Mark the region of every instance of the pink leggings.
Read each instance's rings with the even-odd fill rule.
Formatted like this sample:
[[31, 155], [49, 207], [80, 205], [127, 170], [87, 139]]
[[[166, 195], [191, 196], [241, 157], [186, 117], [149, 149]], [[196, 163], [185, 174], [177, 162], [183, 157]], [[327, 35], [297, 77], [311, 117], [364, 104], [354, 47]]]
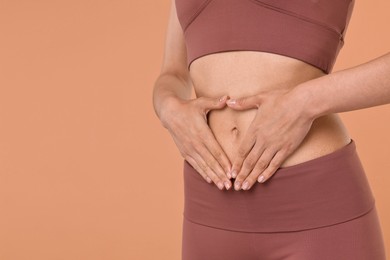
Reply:
[[182, 247], [182, 260], [329, 260], [386, 260], [383, 237], [373, 195], [356, 150], [356, 143], [352, 139], [349, 144], [329, 154], [292, 166], [281, 168], [264, 184], [256, 183], [249, 191], [220, 190], [213, 184], [207, 183], [188, 162], [184, 160], [184, 201]]

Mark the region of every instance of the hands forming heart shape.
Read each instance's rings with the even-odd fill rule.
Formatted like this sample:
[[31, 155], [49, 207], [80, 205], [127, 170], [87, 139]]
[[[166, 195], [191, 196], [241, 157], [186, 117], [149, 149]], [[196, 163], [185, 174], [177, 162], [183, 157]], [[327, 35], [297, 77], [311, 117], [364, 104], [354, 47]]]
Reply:
[[[273, 175], [283, 162], [301, 143], [308, 132], [315, 118], [306, 110], [307, 97], [291, 90], [267, 90], [256, 95], [235, 99], [224, 96], [219, 99], [204, 97], [188, 100], [179, 99], [175, 97], [167, 98], [165, 108], [161, 115], [161, 121], [164, 127], [168, 129], [181, 153], [182, 157], [209, 183], [214, 182], [221, 191], [225, 187], [230, 190], [231, 184], [230, 178], [235, 178], [234, 190], [249, 190], [256, 181], [263, 183]], [[237, 156], [232, 164], [216, 140], [207, 123], [207, 114], [211, 109], [223, 109], [226, 105], [235, 110], [243, 110], [257, 108], [257, 112], [246, 133], [237, 151]]]

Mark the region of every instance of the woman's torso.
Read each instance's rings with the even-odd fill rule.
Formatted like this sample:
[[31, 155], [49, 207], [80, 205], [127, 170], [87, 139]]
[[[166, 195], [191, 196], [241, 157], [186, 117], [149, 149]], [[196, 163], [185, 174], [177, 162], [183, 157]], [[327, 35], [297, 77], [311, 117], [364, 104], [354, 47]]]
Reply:
[[[256, 94], [264, 90], [282, 88], [294, 88], [297, 84], [325, 75], [321, 70], [297, 59], [271, 53], [252, 51], [228, 51], [206, 55], [197, 59], [191, 64], [190, 73], [194, 88], [196, 97], [219, 97], [223, 95], [227, 95], [233, 98], [238, 98]], [[291, 166], [332, 152], [348, 144], [350, 140], [349, 134], [338, 114], [330, 114], [317, 118], [313, 123], [311, 128], [299, 147], [282, 163], [281, 167]], [[220, 110], [213, 110], [209, 111], [208, 123], [217, 140], [227, 155], [231, 162], [233, 162], [239, 146], [244, 137], [247, 130], [256, 113], [256, 109], [240, 111], [226, 107]]]

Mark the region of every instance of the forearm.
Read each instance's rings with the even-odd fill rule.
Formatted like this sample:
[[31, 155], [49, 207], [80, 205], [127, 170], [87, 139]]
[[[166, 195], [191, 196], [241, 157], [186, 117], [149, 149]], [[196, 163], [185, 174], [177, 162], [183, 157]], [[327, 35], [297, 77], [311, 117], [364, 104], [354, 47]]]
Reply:
[[328, 114], [356, 110], [390, 103], [390, 52], [373, 60], [351, 68], [335, 72], [331, 74], [305, 82], [296, 87], [294, 91], [304, 103], [308, 112], [313, 119]]
[[161, 74], [157, 79], [154, 86], [153, 93], [153, 104], [155, 112], [158, 117], [162, 122], [165, 128], [164, 115], [165, 109], [168, 107], [170, 102], [174, 99], [181, 99], [186, 100], [191, 97], [191, 86], [189, 81], [184, 78], [177, 76], [173, 74]]

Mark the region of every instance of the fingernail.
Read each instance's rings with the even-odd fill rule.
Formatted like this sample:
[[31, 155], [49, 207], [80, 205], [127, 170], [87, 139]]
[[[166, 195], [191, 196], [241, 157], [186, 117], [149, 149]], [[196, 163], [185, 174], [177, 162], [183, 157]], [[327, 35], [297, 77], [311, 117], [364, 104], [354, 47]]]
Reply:
[[222, 102], [225, 98], [227, 96], [222, 96], [219, 100], [219, 102]]
[[226, 101], [228, 102], [226, 103], [234, 105], [236, 102], [236, 100], [234, 99], [230, 99]]
[[210, 184], [212, 180], [207, 176], [206, 177], [207, 180]]
[[247, 181], [245, 181], [242, 187], [245, 191], [249, 186], [249, 182]]
[[227, 181], [225, 181], [225, 186], [227, 190], [230, 189], [230, 185], [231, 186], [229, 182]]
[[227, 172], [226, 174], [229, 179], [231, 179], [231, 177], [230, 172]]
[[263, 174], [262, 176], [261, 174], [258, 179], [259, 182], [263, 182], [264, 178]]
[[239, 190], [240, 188], [240, 182], [235, 182], [235, 190]]
[[236, 178], [237, 175], [236, 170], [234, 170], [231, 172], [231, 176], [234, 178]]
[[218, 182], [217, 186], [218, 186], [220, 190], [222, 190], [224, 186], [223, 186], [222, 182]]

